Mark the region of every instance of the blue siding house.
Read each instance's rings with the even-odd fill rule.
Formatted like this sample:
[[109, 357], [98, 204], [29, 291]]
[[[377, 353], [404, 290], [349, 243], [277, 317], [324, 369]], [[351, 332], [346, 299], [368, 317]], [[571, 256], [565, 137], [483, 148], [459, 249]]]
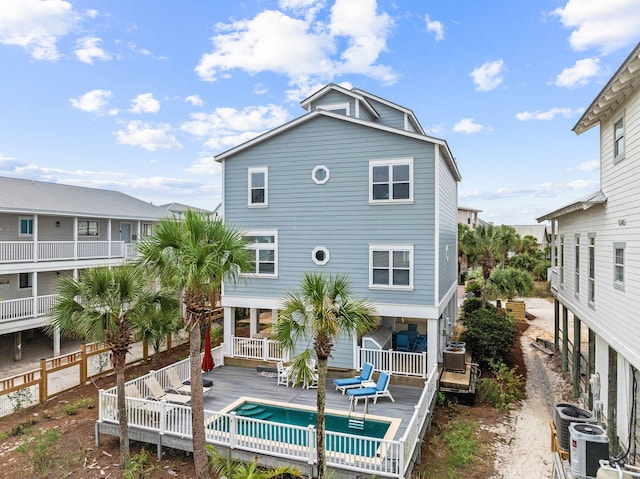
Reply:
[[[379, 346], [386, 349], [391, 347], [391, 332], [407, 328], [407, 323], [417, 324], [419, 331], [427, 335], [428, 371], [436, 366], [457, 314], [456, 282], [457, 254], [457, 184], [462, 178], [446, 141], [426, 135], [412, 111], [364, 91], [330, 84], [301, 102], [306, 114], [216, 156], [223, 167], [223, 214], [226, 220], [244, 230], [256, 255], [255, 271], [236, 285], [225, 285], [221, 300], [225, 311], [225, 344], [230, 344], [234, 331], [235, 308], [249, 308], [253, 320], [265, 309], [276, 315], [286, 292], [298, 287], [305, 272], [348, 273], [355, 297], [365, 297], [376, 306], [380, 319], [380, 337], [390, 339]], [[352, 368], [356, 362], [354, 352], [363, 339], [344, 336], [337, 343], [329, 366]]]

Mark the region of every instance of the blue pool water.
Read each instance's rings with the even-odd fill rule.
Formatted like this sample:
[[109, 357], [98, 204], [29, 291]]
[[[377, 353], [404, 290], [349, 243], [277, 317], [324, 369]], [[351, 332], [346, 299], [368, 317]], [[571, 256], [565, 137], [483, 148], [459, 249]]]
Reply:
[[[238, 416], [269, 421], [269, 424], [260, 424], [238, 421], [238, 433], [263, 439], [281, 441], [297, 445], [306, 446], [307, 440], [307, 432], [296, 432], [281, 426], [290, 425], [305, 427], [311, 425], [315, 427], [317, 414], [312, 411], [246, 401], [232, 410]], [[383, 439], [391, 423], [365, 418], [363, 429], [349, 427], [349, 417], [341, 415], [325, 414], [325, 428], [327, 432], [338, 432], [375, 440], [361, 440], [357, 438], [346, 438], [331, 436], [326, 437], [326, 449], [335, 452], [356, 454], [371, 457], [375, 455], [380, 444], [376, 439]], [[215, 421], [208, 427], [228, 432], [228, 419], [224, 417], [224, 421]]]

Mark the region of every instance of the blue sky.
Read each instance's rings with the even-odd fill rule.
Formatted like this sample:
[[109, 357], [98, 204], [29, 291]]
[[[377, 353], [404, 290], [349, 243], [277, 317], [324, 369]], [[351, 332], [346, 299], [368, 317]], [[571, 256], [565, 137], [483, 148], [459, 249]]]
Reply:
[[248, 1], [160, 0], [2, 0], [0, 11], [0, 175], [119, 190], [155, 204], [179, 202], [213, 210], [221, 199], [220, 166], [212, 160], [214, 155], [303, 114], [298, 102], [328, 82], [358, 87], [413, 110], [429, 134], [447, 140], [463, 177], [459, 187], [459, 205], [481, 209], [481, 218], [500, 224], [534, 224], [536, 218], [599, 188], [597, 127], [577, 137], [570, 129], [640, 38], [640, 7], [636, 0], [459, 0], [455, 1], [365, 0], [278, 0]]

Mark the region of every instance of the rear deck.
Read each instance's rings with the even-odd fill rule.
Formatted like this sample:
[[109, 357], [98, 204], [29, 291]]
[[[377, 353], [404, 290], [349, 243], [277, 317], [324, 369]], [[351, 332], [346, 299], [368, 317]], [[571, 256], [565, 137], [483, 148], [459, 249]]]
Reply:
[[[430, 423], [435, 400], [435, 381], [436, 371], [420, 388], [398, 384], [403, 381], [393, 381], [389, 387], [395, 402], [383, 397], [375, 404], [369, 400], [368, 415], [397, 419], [399, 426], [395, 436], [386, 441], [377, 457], [365, 460], [340, 454], [327, 459], [327, 463], [336, 478], [372, 476], [383, 477], [403, 477], [419, 459], [419, 444]], [[252, 368], [233, 366], [220, 366], [203, 376], [213, 382], [212, 391], [204, 398], [205, 421], [212, 422], [222, 415], [222, 411], [239, 398], [244, 397], [273, 401], [316, 409], [317, 390], [278, 386], [276, 377]], [[151, 408], [154, 415], [154, 422], [136, 417], [136, 412], [142, 410], [149, 416], [150, 407], [139, 400], [127, 398], [127, 406], [130, 411], [130, 439], [157, 445], [159, 456], [164, 446], [189, 451], [192, 446], [190, 434], [190, 408], [185, 406], [155, 402]], [[313, 433], [309, 437], [310, 446], [303, 449], [285, 444], [277, 444], [277, 452], [273, 452], [273, 445], [267, 446], [264, 441], [249, 441], [243, 436], [242, 443], [233, 441], [232, 434], [221, 435], [208, 429], [206, 441], [222, 451], [231, 449], [236, 459], [249, 460], [258, 457], [260, 463], [266, 466], [280, 465], [284, 462], [293, 464], [310, 477], [314, 476], [315, 453]], [[96, 441], [100, 441], [100, 435], [118, 435], [118, 427], [113, 409], [116, 396], [110, 391], [100, 391], [100, 417], [96, 425]], [[336, 391], [331, 377], [327, 380], [326, 409], [348, 414], [350, 406], [349, 396]], [[360, 401], [354, 411], [361, 415], [364, 411], [364, 401]]]

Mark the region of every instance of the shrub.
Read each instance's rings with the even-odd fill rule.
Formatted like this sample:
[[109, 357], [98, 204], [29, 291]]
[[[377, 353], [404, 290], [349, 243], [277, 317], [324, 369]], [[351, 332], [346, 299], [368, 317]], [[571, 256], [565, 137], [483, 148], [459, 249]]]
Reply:
[[477, 386], [478, 400], [483, 404], [503, 410], [508, 409], [511, 403], [524, 399], [525, 395], [525, 383], [521, 375], [517, 374], [515, 370], [507, 367], [503, 362], [493, 368], [495, 377], [487, 377], [479, 380]]
[[52, 454], [51, 448], [58, 440], [61, 432], [57, 429], [49, 429], [47, 430], [40, 430], [35, 434], [33, 438], [25, 438], [21, 444], [15, 449], [20, 453], [25, 454], [28, 458], [33, 472], [41, 473], [42, 475], [47, 476], [56, 464], [56, 456]]
[[468, 315], [465, 320], [465, 324], [466, 330], [464, 334], [467, 345], [473, 352], [477, 361], [484, 366], [503, 362], [514, 344], [517, 336], [517, 330], [514, 318], [501, 312], [486, 308], [481, 308]]
[[[469, 298], [464, 300], [462, 308], [463, 308], [464, 318], [468, 317], [472, 313], [477, 310], [482, 308], [482, 300], [479, 298]], [[490, 303], [485, 304], [485, 309], [496, 312], [496, 307]]]
[[477, 298], [481, 296], [482, 292], [482, 285], [480, 282], [476, 281], [469, 281], [466, 286], [465, 288], [465, 292], [467, 293], [471, 293], [473, 296]]

